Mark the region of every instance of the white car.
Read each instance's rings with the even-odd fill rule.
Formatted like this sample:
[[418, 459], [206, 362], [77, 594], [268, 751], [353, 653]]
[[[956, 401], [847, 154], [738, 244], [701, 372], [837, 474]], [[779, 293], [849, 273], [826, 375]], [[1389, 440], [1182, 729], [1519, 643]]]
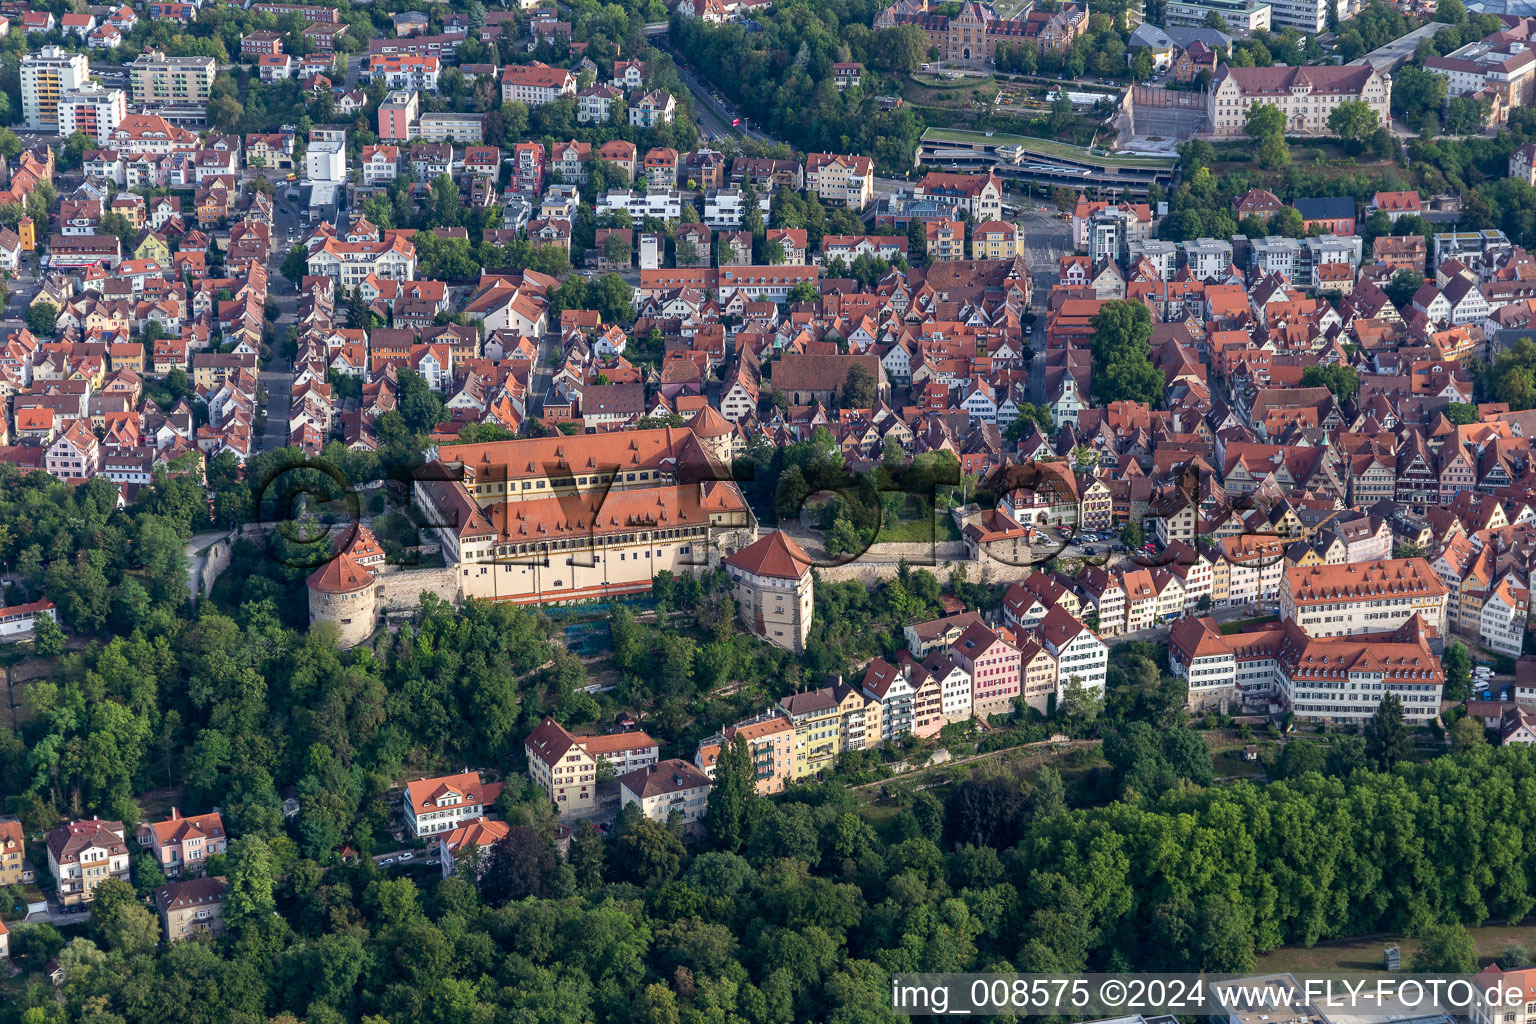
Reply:
[[386, 857], [381, 859], [378, 863], [382, 866], [390, 865], [394, 863], [394, 858], [390, 857]]
[[402, 862], [413, 860], [414, 855], [412, 852], [408, 851], [401, 854], [398, 859]]

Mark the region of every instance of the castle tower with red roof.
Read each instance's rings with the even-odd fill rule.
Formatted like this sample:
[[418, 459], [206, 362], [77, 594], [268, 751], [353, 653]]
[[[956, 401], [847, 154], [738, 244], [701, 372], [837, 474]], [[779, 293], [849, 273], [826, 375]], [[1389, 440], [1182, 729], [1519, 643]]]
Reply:
[[745, 626], [769, 643], [797, 653], [803, 653], [812, 620], [814, 596], [810, 557], [799, 544], [782, 531], [776, 531], [722, 560], [733, 582], [733, 595]]

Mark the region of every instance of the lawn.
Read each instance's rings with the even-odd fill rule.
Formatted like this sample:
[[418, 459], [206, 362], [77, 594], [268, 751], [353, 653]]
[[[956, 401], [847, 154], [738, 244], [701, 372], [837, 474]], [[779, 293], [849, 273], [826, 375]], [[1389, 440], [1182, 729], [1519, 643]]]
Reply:
[[[1419, 947], [1418, 939], [1393, 936], [1381, 936], [1318, 944], [1313, 947], [1283, 947], [1258, 956], [1255, 973], [1287, 972], [1328, 973], [1383, 970], [1384, 947], [1398, 945], [1403, 958], [1403, 968], [1407, 969], [1412, 955]], [[1506, 947], [1517, 944], [1536, 949], [1536, 926], [1490, 925], [1470, 930], [1476, 944], [1480, 965], [1487, 965]]]
[[960, 540], [960, 533], [951, 516], [946, 512], [937, 512], [930, 517], [903, 518], [890, 522], [882, 522], [880, 531], [875, 538], [875, 543], [942, 543]]

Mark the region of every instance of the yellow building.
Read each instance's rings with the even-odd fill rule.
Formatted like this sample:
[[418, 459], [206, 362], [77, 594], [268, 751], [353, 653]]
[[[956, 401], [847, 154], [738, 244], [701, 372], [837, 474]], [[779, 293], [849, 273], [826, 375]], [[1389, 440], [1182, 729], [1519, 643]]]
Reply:
[[34, 251], [36, 247], [36, 232], [35, 223], [31, 217], [23, 215], [18, 222], [17, 231], [23, 251]]
[[973, 228], [971, 243], [972, 259], [1011, 259], [1018, 255], [1021, 239], [1018, 225], [1000, 221], [989, 221]]
[[846, 750], [857, 750], [880, 741], [880, 704], [865, 697], [857, 688], [839, 682], [835, 685], [812, 691], [799, 693], [781, 699], [778, 705], [794, 729], [791, 780], [797, 780], [813, 776], [832, 765], [839, 754]]

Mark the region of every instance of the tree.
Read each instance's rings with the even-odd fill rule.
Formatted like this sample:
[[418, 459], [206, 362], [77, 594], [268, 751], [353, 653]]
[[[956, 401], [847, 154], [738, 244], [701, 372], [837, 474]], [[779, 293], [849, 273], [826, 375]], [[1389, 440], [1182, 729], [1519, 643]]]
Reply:
[[229, 926], [238, 932], [259, 927], [275, 908], [274, 889], [276, 878], [270, 850], [266, 841], [259, 836], [244, 836], [230, 843], [228, 858], [228, 877], [229, 887], [224, 906], [223, 915]]
[[29, 330], [35, 335], [42, 337], [52, 337], [56, 332], [56, 324], [59, 314], [58, 307], [48, 301], [33, 302], [28, 308], [26, 314], [26, 323]]
[[1497, 957], [1496, 961], [1502, 969], [1508, 971], [1525, 969], [1532, 966], [1532, 959], [1527, 949], [1524, 945], [1516, 943], [1505, 948]]
[[484, 860], [484, 869], [481, 879], [482, 894], [486, 901], [497, 906], [531, 896], [542, 898], [553, 895], [559, 872], [559, 857], [549, 840], [529, 826], [513, 825], [503, 839], [492, 845]]
[[1453, 96], [1447, 101], [1444, 127], [1447, 135], [1465, 136], [1478, 134], [1486, 127], [1490, 111], [1489, 101], [1466, 96]]
[[1478, 415], [1477, 408], [1474, 404], [1468, 403], [1451, 402], [1443, 412], [1446, 417], [1453, 425], [1469, 425], [1478, 421]]
[[1149, 309], [1140, 302], [1108, 301], [1093, 318], [1094, 334], [1092, 341], [1092, 394], [1096, 403], [1106, 403], [1122, 400], [1143, 402], [1153, 407], [1160, 404], [1165, 387], [1164, 376], [1151, 361], [1150, 339], [1152, 326]]
[[602, 836], [590, 822], [582, 821], [576, 828], [572, 836], [567, 859], [572, 868], [577, 886], [581, 891], [590, 892], [602, 886], [605, 864], [605, 841]]
[[297, 244], [292, 247], [284, 259], [280, 269], [281, 273], [293, 283], [297, 285], [308, 272], [307, 263], [308, 255], [307, 248], [301, 244]]
[[1330, 132], [1345, 142], [1357, 146], [1365, 142], [1380, 125], [1380, 120], [1376, 111], [1363, 101], [1355, 100], [1347, 100], [1338, 104], [1329, 114], [1327, 123]]
[[1258, 103], [1250, 107], [1245, 117], [1245, 131], [1252, 139], [1261, 140], [1274, 136], [1283, 136], [1285, 125], [1285, 115], [1277, 105], [1269, 103]]
[[1451, 748], [1455, 751], [1462, 751], [1486, 745], [1487, 741], [1486, 732], [1480, 720], [1474, 716], [1466, 715], [1456, 721], [1449, 730]]
[[1478, 961], [1475, 943], [1467, 929], [1460, 924], [1433, 925], [1425, 929], [1420, 936], [1421, 947], [1411, 957], [1411, 969], [1415, 972], [1427, 973], [1470, 974], [1476, 972]]
[[1438, 0], [1434, 17], [1435, 21], [1453, 25], [1461, 25], [1467, 21], [1468, 13], [1462, 0]]
[[681, 867], [684, 855], [681, 839], [664, 824], [638, 815], [626, 822], [622, 813], [620, 822], [615, 829], [618, 834], [614, 841], [615, 863], [627, 879], [641, 885], [650, 885], [674, 878]]
[[1390, 771], [1392, 767], [1406, 758], [1410, 752], [1412, 744], [1408, 735], [1401, 700], [1394, 692], [1387, 692], [1381, 699], [1376, 710], [1366, 724], [1365, 731], [1366, 758], [1378, 771]]
[[749, 803], [753, 794], [755, 773], [749, 748], [744, 738], [737, 735], [732, 742], [721, 749], [717, 758], [714, 785], [709, 795], [706, 817], [707, 830], [716, 847], [731, 852], [739, 850], [747, 838], [746, 827]]
[[797, 282], [790, 290], [786, 299], [787, 304], [792, 305], [799, 303], [814, 303], [819, 300], [820, 294], [815, 284], [809, 280]]
[[66, 647], [67, 637], [51, 615], [38, 615], [34, 622], [33, 641], [33, 650], [38, 656], [51, 658], [62, 654]]
[[1320, 745], [1309, 740], [1292, 739], [1286, 745], [1276, 762], [1276, 777], [1288, 779], [1296, 778], [1308, 772], [1323, 773], [1325, 766], [1325, 753]]
[[1389, 281], [1384, 290], [1388, 297], [1400, 312], [1406, 310], [1414, 295], [1424, 283], [1425, 279], [1423, 275], [1407, 269], [1403, 269], [1396, 272]]
[[1125, 523], [1120, 532], [1120, 541], [1128, 549], [1132, 551], [1140, 549], [1145, 542], [1141, 525], [1133, 521]]
[[1444, 674], [1443, 699], [1450, 702], [1461, 702], [1471, 697], [1471, 660], [1465, 644], [1457, 641], [1446, 645], [1442, 659], [1442, 666]]
[[848, 369], [842, 393], [843, 408], [862, 409], [872, 408], [878, 398], [876, 380], [863, 365], [854, 365]]
[[1302, 373], [1301, 384], [1305, 387], [1327, 387], [1341, 402], [1350, 399], [1359, 393], [1360, 385], [1359, 373], [1352, 368], [1341, 364], [1309, 366]]

